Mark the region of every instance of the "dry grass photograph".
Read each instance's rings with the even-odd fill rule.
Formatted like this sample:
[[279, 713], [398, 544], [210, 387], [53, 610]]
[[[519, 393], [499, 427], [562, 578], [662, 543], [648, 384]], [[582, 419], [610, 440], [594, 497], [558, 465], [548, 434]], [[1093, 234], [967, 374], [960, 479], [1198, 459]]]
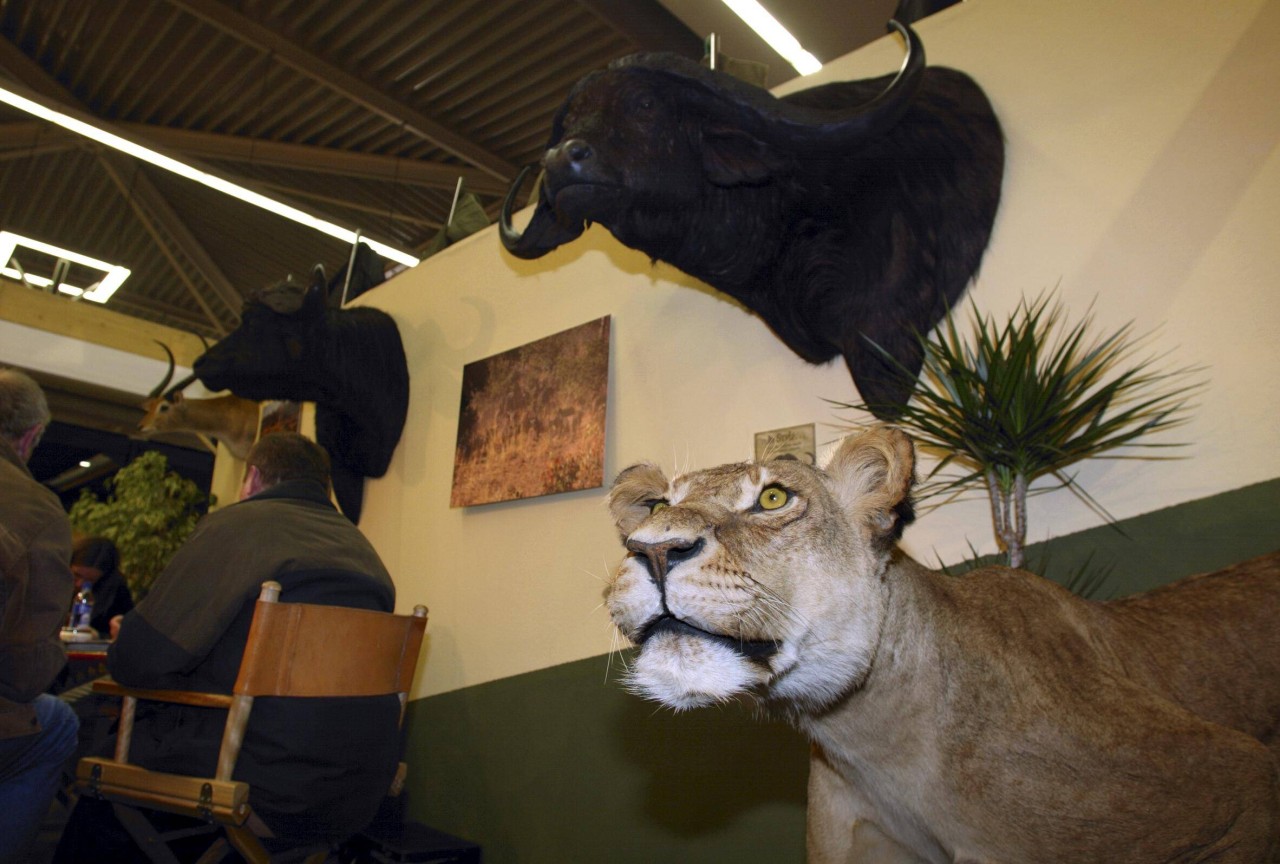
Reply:
[[601, 487], [604, 481], [604, 442], [608, 384], [610, 316], [599, 319], [464, 366], [462, 392], [450, 506], [463, 507]]

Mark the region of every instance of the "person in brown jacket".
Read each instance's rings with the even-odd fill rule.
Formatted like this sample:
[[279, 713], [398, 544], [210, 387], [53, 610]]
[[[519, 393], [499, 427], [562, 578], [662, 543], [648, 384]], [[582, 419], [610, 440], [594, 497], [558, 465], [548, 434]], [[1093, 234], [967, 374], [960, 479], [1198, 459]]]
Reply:
[[26, 465], [51, 417], [46, 400], [36, 381], [20, 371], [0, 368], [0, 864], [19, 861], [38, 829], [56, 791], [64, 765], [77, 745], [78, 720], [69, 705], [44, 692], [67, 661], [58, 634], [69, 610], [73, 580], [70, 568], [71, 534], [68, 519], [56, 495], [33, 478]]

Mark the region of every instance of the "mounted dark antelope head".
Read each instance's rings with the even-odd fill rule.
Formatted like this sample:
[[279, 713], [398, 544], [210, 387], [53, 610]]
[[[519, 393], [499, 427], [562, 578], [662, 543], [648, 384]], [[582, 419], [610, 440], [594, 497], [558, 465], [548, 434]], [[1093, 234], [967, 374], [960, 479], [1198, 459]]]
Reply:
[[316, 403], [316, 439], [330, 454], [338, 504], [352, 521], [359, 521], [363, 477], [380, 477], [386, 472], [402, 432], [408, 405], [410, 375], [396, 322], [382, 310], [362, 306], [334, 309], [326, 302], [328, 289], [322, 268], [317, 267], [308, 286], [287, 280], [257, 292], [246, 302], [239, 326], [196, 360], [193, 373], [211, 390], [227, 390], [244, 399], [309, 401]]
[[256, 438], [259, 412], [259, 403], [231, 395], [204, 399], [187, 399], [182, 389], [194, 380], [193, 376], [168, 389], [175, 367], [174, 357], [167, 345], [159, 343], [168, 357], [168, 369], [163, 379], [148, 395], [142, 406], [145, 413], [138, 425], [139, 432], [146, 436], [162, 433], [188, 433], [221, 441], [236, 458], [243, 460]]

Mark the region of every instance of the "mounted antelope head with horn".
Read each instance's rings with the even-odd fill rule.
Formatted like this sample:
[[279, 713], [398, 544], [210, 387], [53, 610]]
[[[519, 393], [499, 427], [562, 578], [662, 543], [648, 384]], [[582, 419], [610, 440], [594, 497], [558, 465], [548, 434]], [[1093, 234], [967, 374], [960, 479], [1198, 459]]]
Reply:
[[185, 432], [195, 434], [212, 447], [208, 438], [220, 440], [237, 459], [244, 459], [256, 437], [259, 418], [259, 403], [232, 395], [203, 399], [186, 399], [183, 390], [195, 380], [194, 374], [170, 386], [175, 369], [174, 355], [167, 345], [158, 342], [167, 355], [168, 369], [164, 377], [148, 395], [142, 406], [145, 413], [138, 425], [139, 432], [146, 436], [168, 432]]

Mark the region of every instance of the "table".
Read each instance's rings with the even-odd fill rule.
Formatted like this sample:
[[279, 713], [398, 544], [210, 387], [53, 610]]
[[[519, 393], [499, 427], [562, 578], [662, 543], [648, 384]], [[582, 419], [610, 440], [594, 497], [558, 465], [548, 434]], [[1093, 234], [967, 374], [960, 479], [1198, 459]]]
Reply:
[[110, 644], [109, 640], [96, 639], [72, 641], [65, 632], [62, 637], [68, 661], [67, 666], [54, 685], [55, 694], [65, 701], [74, 702], [88, 694], [93, 681], [107, 674], [106, 664], [107, 652]]

